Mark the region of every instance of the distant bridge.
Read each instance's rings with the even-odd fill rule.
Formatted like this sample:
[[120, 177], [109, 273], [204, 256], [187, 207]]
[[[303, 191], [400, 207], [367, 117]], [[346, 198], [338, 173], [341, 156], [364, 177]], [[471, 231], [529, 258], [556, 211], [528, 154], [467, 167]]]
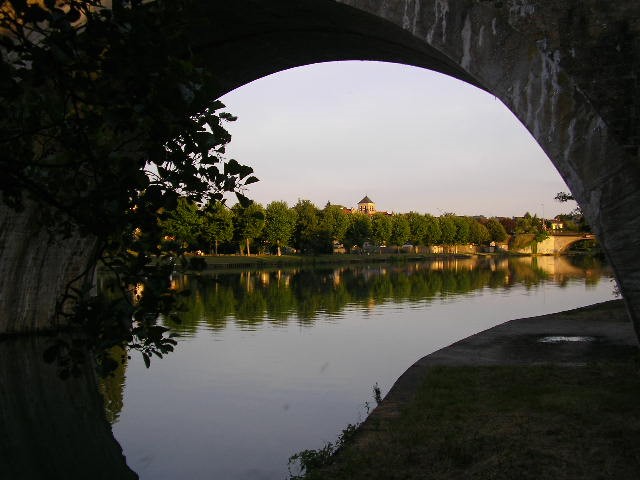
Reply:
[[572, 245], [580, 241], [595, 240], [596, 236], [591, 233], [552, 233], [549, 237], [538, 243], [534, 252], [531, 246], [511, 250], [520, 253], [534, 253], [546, 255], [556, 255], [561, 254], [567, 250]]

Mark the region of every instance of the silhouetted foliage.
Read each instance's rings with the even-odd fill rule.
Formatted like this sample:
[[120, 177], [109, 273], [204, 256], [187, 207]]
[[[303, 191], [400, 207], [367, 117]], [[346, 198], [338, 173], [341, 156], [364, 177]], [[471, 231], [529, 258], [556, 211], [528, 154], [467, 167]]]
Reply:
[[[0, 170], [0, 189], [4, 203], [20, 211], [27, 201], [37, 203], [43, 224], [55, 236], [90, 235], [97, 239], [95, 258], [119, 275], [121, 290], [165, 271], [148, 270], [152, 257], [173, 259], [172, 252], [163, 251], [160, 222], [182, 195], [198, 205], [223, 199], [225, 192], [234, 192], [242, 203], [248, 202], [242, 193], [244, 186], [256, 181], [252, 169], [224, 156], [230, 137], [223, 124], [235, 118], [222, 110], [225, 106], [214, 98], [218, 83], [210, 68], [204, 68], [193, 48], [189, 25], [181, 23], [181, 12], [190, 10], [191, 1], [145, 2], [138, 0], [115, 0], [106, 7], [100, 0], [47, 0], [40, 2], [6, 0], [0, 1]], [[148, 288], [143, 295], [158, 294], [161, 298], [141, 301], [119, 312], [131, 321], [130, 310], [136, 315], [133, 322], [134, 339], [126, 332], [120, 340], [142, 349], [147, 361], [147, 342], [156, 343], [156, 354], [166, 349], [154, 323], [161, 309], [175, 307], [170, 288]], [[90, 333], [98, 322], [119, 322], [97, 315], [95, 300], [89, 300], [81, 277], [76, 284], [70, 285], [64, 297], [75, 299], [77, 309], [58, 313]], [[115, 340], [100, 336], [96, 345], [109, 347]], [[100, 335], [117, 333], [108, 325]]]

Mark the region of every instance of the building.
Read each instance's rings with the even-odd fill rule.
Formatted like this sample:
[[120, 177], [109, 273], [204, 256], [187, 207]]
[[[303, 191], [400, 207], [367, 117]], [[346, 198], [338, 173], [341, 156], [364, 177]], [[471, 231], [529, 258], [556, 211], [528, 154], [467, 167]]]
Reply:
[[365, 214], [372, 215], [376, 213], [376, 206], [374, 202], [367, 196], [365, 194], [365, 197], [359, 202], [358, 203], [358, 211]]
[[552, 231], [563, 231], [565, 226], [563, 221], [556, 218], [555, 218], [549, 223], [551, 223], [551, 227]]

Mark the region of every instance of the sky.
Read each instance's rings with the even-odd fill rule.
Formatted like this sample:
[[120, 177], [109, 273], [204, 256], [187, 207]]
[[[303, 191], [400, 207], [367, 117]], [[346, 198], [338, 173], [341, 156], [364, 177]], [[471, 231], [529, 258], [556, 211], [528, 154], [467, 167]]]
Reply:
[[497, 98], [471, 85], [435, 72], [410, 66], [377, 62], [350, 61], [316, 64], [284, 71], [262, 78], [230, 92], [221, 99], [238, 120], [226, 126], [233, 137], [226, 156], [252, 167], [260, 181], [250, 186], [245, 194], [264, 205], [282, 199], [292, 206], [299, 199], [308, 199], [321, 208], [328, 202], [353, 208], [366, 194], [375, 202], [378, 210], [440, 214], [450, 212], [460, 215], [520, 216], [527, 212], [548, 218], [572, 210], [573, 206], [554, 201], [555, 194], [568, 189], [549, 159], [524, 127]]

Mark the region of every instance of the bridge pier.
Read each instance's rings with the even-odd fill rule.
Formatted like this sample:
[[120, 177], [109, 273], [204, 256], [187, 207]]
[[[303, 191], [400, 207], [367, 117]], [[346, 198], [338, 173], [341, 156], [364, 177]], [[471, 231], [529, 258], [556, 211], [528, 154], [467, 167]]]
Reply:
[[56, 307], [69, 282], [78, 277], [87, 269], [91, 269], [97, 239], [89, 237], [72, 236], [68, 238], [53, 238], [43, 225], [40, 206], [26, 201], [24, 211], [16, 212], [0, 202], [0, 335], [53, 330], [60, 327], [55, 318]]

